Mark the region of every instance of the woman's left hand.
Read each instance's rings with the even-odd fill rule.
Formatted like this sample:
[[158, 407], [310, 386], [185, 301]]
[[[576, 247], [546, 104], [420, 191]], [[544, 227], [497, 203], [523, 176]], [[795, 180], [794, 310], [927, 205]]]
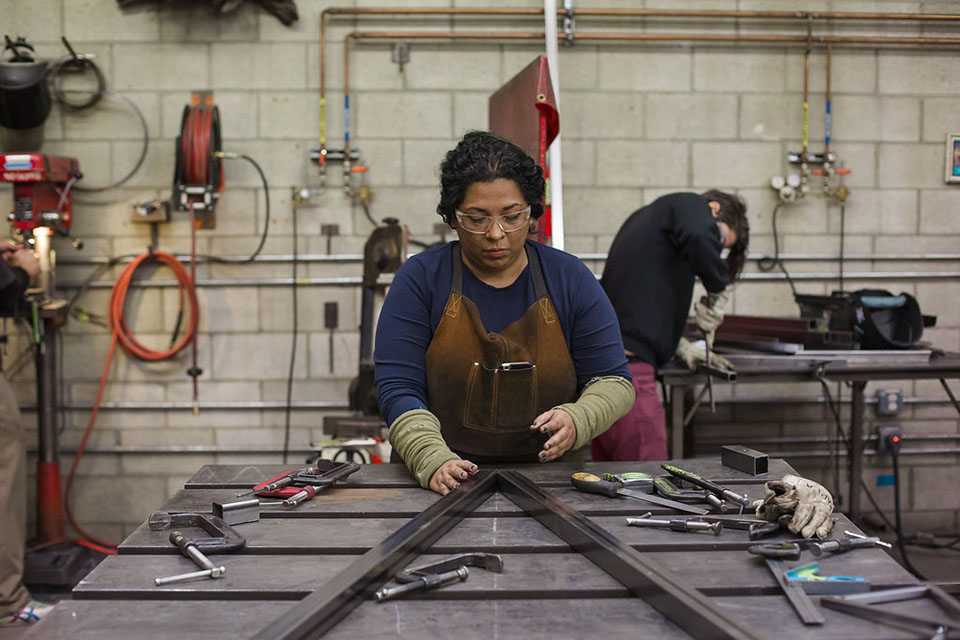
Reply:
[[530, 428], [541, 433], [552, 434], [538, 455], [538, 461], [543, 462], [551, 461], [558, 458], [571, 448], [576, 441], [576, 428], [572, 417], [563, 410], [553, 409], [540, 414], [534, 421]]

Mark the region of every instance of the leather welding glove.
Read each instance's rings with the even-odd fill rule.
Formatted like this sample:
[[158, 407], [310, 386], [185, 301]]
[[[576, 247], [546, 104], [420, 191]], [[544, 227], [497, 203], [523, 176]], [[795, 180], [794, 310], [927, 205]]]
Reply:
[[730, 287], [718, 293], [710, 294], [704, 299], [698, 300], [694, 305], [694, 315], [697, 326], [705, 333], [713, 333], [719, 328], [723, 321], [725, 313], [725, 309], [729, 302], [730, 298]]
[[798, 533], [806, 539], [815, 535], [821, 539], [826, 538], [833, 526], [832, 512], [835, 506], [832, 497], [827, 489], [818, 483], [795, 475], [786, 475], [780, 480], [765, 482], [764, 499], [755, 503], [757, 516], [771, 522], [781, 521], [781, 517], [793, 514], [786, 527], [793, 533]]
[[[695, 346], [684, 338], [681, 338], [676, 350], [676, 355], [691, 371], [695, 370], [700, 363], [706, 364], [706, 348]], [[732, 371], [734, 370], [732, 363], [725, 358], [711, 351], [710, 358], [710, 364], [715, 367]]]

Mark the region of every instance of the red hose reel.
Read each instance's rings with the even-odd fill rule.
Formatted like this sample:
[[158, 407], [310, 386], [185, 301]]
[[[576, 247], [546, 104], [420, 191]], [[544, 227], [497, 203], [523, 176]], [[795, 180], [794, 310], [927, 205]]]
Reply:
[[214, 228], [214, 210], [224, 186], [224, 174], [220, 154], [222, 141], [218, 108], [213, 104], [212, 92], [192, 93], [190, 104], [184, 107], [181, 123], [181, 131], [176, 144], [176, 160], [173, 189], [173, 203], [179, 211], [187, 211], [192, 207], [197, 214], [196, 227], [201, 228]]

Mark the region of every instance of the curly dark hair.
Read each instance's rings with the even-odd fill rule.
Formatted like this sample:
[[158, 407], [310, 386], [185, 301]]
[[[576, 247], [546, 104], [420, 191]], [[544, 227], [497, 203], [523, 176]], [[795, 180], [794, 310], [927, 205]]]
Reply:
[[518, 186], [526, 201], [531, 207], [531, 217], [537, 219], [543, 214], [542, 202], [545, 190], [545, 182], [542, 169], [517, 145], [493, 133], [482, 131], [468, 131], [454, 149], [447, 152], [440, 167], [441, 192], [437, 212], [445, 223], [452, 226], [455, 211], [462, 203], [470, 185], [479, 182], [492, 182], [498, 179], [512, 180]]
[[725, 223], [736, 233], [737, 239], [734, 245], [730, 249], [726, 261], [730, 282], [735, 281], [742, 272], [745, 262], [749, 240], [749, 223], [746, 215], [747, 205], [740, 197], [718, 190], [710, 190], [700, 195], [707, 201], [717, 201], [720, 206], [718, 220]]

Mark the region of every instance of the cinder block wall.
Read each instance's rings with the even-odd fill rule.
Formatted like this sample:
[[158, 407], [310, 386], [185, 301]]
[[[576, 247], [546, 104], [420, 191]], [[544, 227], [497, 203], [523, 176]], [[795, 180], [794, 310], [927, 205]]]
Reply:
[[[306, 157], [318, 140], [319, 14], [329, 6], [540, 6], [534, 1], [503, 3], [475, 0], [429, 2], [297, 0], [301, 20], [288, 28], [249, 2], [229, 15], [211, 16], [205, 2], [191, 8], [146, 6], [122, 13], [112, 0], [11, 0], [4, 8], [3, 32], [26, 36], [44, 57], [62, 56], [61, 34], [80, 52], [93, 53], [111, 91], [138, 104], [147, 122], [150, 146], [141, 169], [120, 188], [97, 194], [76, 194], [74, 235], [86, 243], [80, 252], [58, 239], [59, 283], [76, 285], [94, 271], [90, 264], [70, 264], [67, 258], [140, 254], [150, 242], [149, 227], [130, 222], [133, 203], [169, 196], [181, 112], [193, 89], [212, 89], [221, 111], [225, 149], [253, 156], [270, 181], [270, 234], [262, 255], [290, 255], [294, 244], [291, 189], [319, 186], [317, 170]], [[753, 254], [772, 252], [770, 175], [786, 173], [785, 154], [800, 147], [803, 54], [796, 46], [580, 43], [560, 53], [566, 248], [575, 253], [604, 253], [626, 215], [665, 192], [718, 187], [738, 192], [750, 205]], [[833, 148], [850, 174], [843, 182], [853, 190], [845, 210], [847, 254], [960, 253], [960, 188], [943, 184], [945, 136], [960, 131], [960, 59], [956, 48], [837, 47], [833, 51]], [[541, 52], [538, 43], [463, 40], [411, 43], [411, 60], [401, 68], [390, 62], [390, 43], [365, 41], [350, 46], [351, 138], [368, 167], [374, 218], [399, 217], [415, 239], [432, 242], [440, 156], [468, 129], [487, 127], [487, 97]], [[170, 363], [144, 364], [117, 352], [103, 400], [128, 407], [101, 411], [90, 445], [115, 452], [84, 456], [72, 498], [78, 519], [97, 535], [119, 540], [205, 463], [279, 462], [278, 456], [261, 450], [283, 442], [283, 410], [205, 409], [193, 415], [189, 351]], [[200, 403], [285, 400], [292, 332], [291, 288], [255, 283], [200, 287]], [[343, 403], [357, 363], [359, 292], [351, 287], [302, 286], [299, 290], [299, 330], [293, 399]], [[826, 428], [818, 384], [782, 386], [756, 385], [720, 389], [721, 412], [697, 416], [701, 455], [715, 453], [716, 442], [789, 435], [821, 435]], [[56, 105], [46, 125], [44, 151], [78, 157], [87, 187], [110, 184], [132, 169], [142, 146], [137, 118], [121, 99], [110, 95], [92, 110], [69, 113]], [[426, 30], [541, 31], [540, 18], [330, 19], [327, 32], [327, 133], [331, 149], [343, 147], [344, 37], [353, 31]], [[866, 272], [958, 272], [958, 261], [903, 261], [848, 262], [848, 287], [876, 286], [913, 293], [939, 323], [925, 335], [943, 350], [960, 350], [960, 279], [863, 281], [849, 275]], [[263, 188], [249, 164], [229, 160], [215, 230], [198, 232], [197, 252], [206, 255], [243, 256], [253, 251], [266, 216]], [[339, 165], [332, 165], [326, 189], [297, 210], [299, 253], [328, 253], [320, 225], [339, 224], [330, 252], [358, 255], [371, 228], [361, 208], [342, 195]], [[910, 525], [956, 530], [960, 493], [940, 489], [960, 481], [956, 454], [906, 456], [904, 485]], [[62, 401], [92, 403], [111, 340], [107, 328], [73, 320], [63, 331]], [[817, 184], [807, 200], [786, 207], [778, 217], [783, 253], [838, 253], [841, 208], [818, 193]], [[174, 326], [178, 295], [170, 288], [145, 287], [130, 293], [126, 318], [138, 336], [154, 348], [165, 347]], [[579, 31], [805, 33], [787, 23], [581, 20]], [[735, 313], [795, 315], [787, 283], [747, 281], [736, 289]], [[896, 418], [909, 434], [959, 435], [957, 414], [947, 404], [916, 404]], [[791, 2], [791, 10], [956, 13], [953, 2]], [[774, 0], [609, 0], [596, 6], [693, 9], [783, 9]], [[832, 32], [885, 36], [960, 36], [959, 26], [892, 22], [831, 26]], [[198, 279], [255, 281], [291, 277], [289, 263], [199, 266]], [[819, 46], [810, 59], [810, 137], [812, 150], [822, 149], [825, 60]], [[294, 410], [290, 443], [300, 449], [322, 436], [324, 410]], [[823, 280], [798, 282], [800, 292], [828, 294], [836, 285], [837, 263], [826, 261], [788, 263], [794, 273], [825, 273]], [[186, 253], [191, 242], [186, 214], [177, 213], [158, 230], [161, 250]], [[75, 448], [89, 419], [89, 410], [63, 410], [61, 445]], [[360, 263], [331, 264], [302, 263], [300, 276], [360, 276]], [[24, 406], [36, 404], [30, 359], [12, 373]], [[938, 383], [893, 383], [910, 398], [945, 399]], [[90, 312], [105, 314], [110, 289], [94, 286], [79, 301]], [[340, 326], [331, 335], [323, 326], [323, 303], [339, 302]], [[825, 459], [795, 458], [798, 469], [828, 479]], [[135, 453], [187, 445], [244, 452]], [[12, 331], [7, 365], [28, 345], [20, 326]], [[871, 486], [889, 467], [871, 457], [865, 478]], [[36, 440], [35, 413], [28, 409], [22, 418], [31, 443]], [[890, 488], [873, 489], [885, 509], [892, 504]], [[120, 272], [117, 266], [97, 282], [112, 283]], [[143, 279], [170, 280], [161, 269]], [[13, 199], [5, 186], [0, 201]]]

